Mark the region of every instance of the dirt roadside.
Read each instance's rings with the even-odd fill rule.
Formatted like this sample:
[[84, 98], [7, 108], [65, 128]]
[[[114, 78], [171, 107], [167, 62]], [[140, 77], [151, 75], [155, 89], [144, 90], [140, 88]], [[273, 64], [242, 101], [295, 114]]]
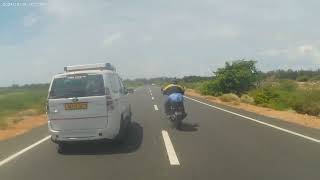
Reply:
[[41, 114], [41, 115], [22, 116], [20, 121], [16, 123], [10, 123], [8, 127], [4, 130], [0, 130], [0, 141], [6, 140], [22, 134], [27, 132], [36, 127], [43, 125], [47, 123], [47, 117], [45, 114]]
[[261, 107], [244, 103], [241, 103], [237, 105], [230, 103], [220, 101], [218, 98], [211, 96], [204, 96], [193, 90], [188, 89], [186, 92], [187, 95], [195, 97], [202, 98], [215, 103], [221, 104], [232, 107], [244, 110], [258, 114], [278, 119], [308, 127], [319, 129], [320, 129], [320, 117], [311, 116], [309, 115], [299, 114], [294, 112], [286, 111], [281, 111], [275, 110], [268, 108]]

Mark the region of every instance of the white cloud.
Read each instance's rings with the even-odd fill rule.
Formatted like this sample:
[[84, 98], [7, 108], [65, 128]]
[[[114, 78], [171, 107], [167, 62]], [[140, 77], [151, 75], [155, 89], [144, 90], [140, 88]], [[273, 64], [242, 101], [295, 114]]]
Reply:
[[81, 4], [82, 3], [77, 3], [76, 1], [72, 0], [64, 1], [66, 0], [48, 0], [47, 6], [44, 7], [44, 12], [51, 16], [52, 16], [58, 19], [59, 20], [63, 21], [74, 18], [78, 16], [81, 16], [81, 12], [86, 12], [83, 5], [82, 7]]
[[29, 14], [29, 15], [24, 16], [23, 21], [23, 25], [26, 27], [30, 27], [37, 23], [39, 21], [39, 17], [33, 14]]
[[[245, 0], [238, 2], [215, 0], [188, 1], [182, 0], [164, 0], [158, 1], [142, 0], [138, 1], [122, 0], [48, 0], [47, 5], [28, 10], [25, 17], [18, 15], [17, 11], [9, 12], [12, 17], [19, 17], [18, 23], [12, 23], [36, 28], [20, 28], [15, 26], [7, 27], [6, 22], [1, 22], [2, 32], [4, 38], [0, 38], [0, 79], [0, 86], [11, 83], [5, 75], [10, 74], [12, 81], [24, 82], [28, 80], [37, 82], [50, 80], [50, 75], [61, 71], [65, 65], [99, 62], [107, 58], [116, 65], [118, 70], [126, 77], [134, 78], [191, 74], [203, 74], [207, 71], [207, 67], [214, 68], [209, 64], [219, 64], [223, 66], [225, 61], [229, 61], [239, 58], [256, 58], [259, 64], [265, 65], [270, 69], [281, 68], [279, 64], [303, 68], [316, 67], [320, 65], [320, 42], [316, 42], [320, 28], [319, 24], [314, 23], [314, 17], [320, 14], [317, 10], [317, 6], [311, 6], [298, 0], [268, 1], [263, 3], [252, 0]], [[16, 69], [23, 74], [27, 74], [28, 77], [15, 75], [11, 70], [19, 63], [22, 69]], [[41, 70], [37, 67], [41, 66]]]
[[239, 37], [240, 35], [239, 29], [233, 26], [229, 25], [220, 24], [216, 24], [211, 26], [208, 28], [208, 36], [210, 37], [224, 39], [235, 39]]
[[123, 33], [121, 32], [118, 32], [114, 33], [106, 37], [103, 41], [103, 43], [104, 47], [108, 47], [112, 46], [115, 42], [116, 41], [122, 38], [123, 37]]
[[297, 48], [298, 52], [302, 54], [303, 55], [315, 55], [317, 52], [317, 50], [314, 46], [310, 45], [302, 45]]
[[302, 45], [297, 48], [297, 52], [300, 53], [298, 54], [304, 57], [310, 57], [314, 62], [319, 64], [320, 62], [320, 46], [308, 44], [304, 44], [306, 45]]
[[281, 49], [281, 48], [277, 49], [271, 49], [263, 50], [258, 52], [258, 55], [263, 56], [267, 56], [274, 57], [281, 56], [289, 54], [289, 50], [285, 48]]
[[222, 26], [220, 27], [219, 27], [217, 31], [216, 30], [218, 36], [229, 39], [234, 39], [238, 37], [239, 36], [239, 32], [238, 31], [235, 27], [227, 26]]
[[270, 49], [264, 50], [259, 52], [258, 55], [262, 56], [271, 57], [282, 58], [289, 62], [291, 61], [294, 62], [299, 62], [312, 61], [317, 64], [319, 64], [320, 62], [320, 46], [309, 44], [301, 44], [303, 45], [299, 45], [291, 47], [286, 48]]

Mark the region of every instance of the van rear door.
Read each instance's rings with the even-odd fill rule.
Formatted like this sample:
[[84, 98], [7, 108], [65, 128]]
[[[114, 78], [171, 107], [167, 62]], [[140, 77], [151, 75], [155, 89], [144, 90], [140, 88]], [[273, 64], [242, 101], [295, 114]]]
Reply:
[[92, 129], [101, 129], [107, 127], [107, 111], [106, 92], [104, 84], [103, 76], [99, 74], [74, 74], [63, 77], [55, 78], [52, 83], [49, 94], [48, 103], [48, 115], [50, 122], [51, 127], [55, 130], [69, 130]]

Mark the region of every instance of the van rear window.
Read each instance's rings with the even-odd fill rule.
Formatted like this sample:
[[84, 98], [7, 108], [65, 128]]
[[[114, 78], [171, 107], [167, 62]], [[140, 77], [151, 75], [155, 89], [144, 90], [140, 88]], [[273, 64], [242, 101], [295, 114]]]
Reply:
[[61, 78], [57, 78], [53, 80], [52, 85], [49, 96], [50, 99], [66, 98], [79, 97], [97, 96], [101, 96], [105, 95], [104, 81], [102, 75], [94, 75], [83, 74], [79, 75], [74, 75]]

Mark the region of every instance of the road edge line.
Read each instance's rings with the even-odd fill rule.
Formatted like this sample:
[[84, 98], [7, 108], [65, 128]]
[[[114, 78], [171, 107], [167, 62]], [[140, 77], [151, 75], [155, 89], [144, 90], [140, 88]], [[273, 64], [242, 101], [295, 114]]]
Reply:
[[274, 125], [261, 121], [258, 120], [253, 118], [236, 113], [219, 107], [209, 104], [203, 102], [192, 98], [187, 96], [185, 96], [186, 98], [207, 106], [220, 110], [234, 115], [244, 118], [269, 127], [282, 131], [290, 134], [293, 135], [309, 140], [318, 143], [320, 143], [320, 140], [315, 138], [304, 135], [287, 129], [282, 128], [278, 126]]
[[0, 167], [16, 158], [17, 157], [28, 151], [33, 148], [48, 140], [48, 138], [49, 140], [51, 136], [46, 136], [46, 137], [40, 140], [25, 148], [12, 155], [11, 155], [3, 160], [0, 161]]

